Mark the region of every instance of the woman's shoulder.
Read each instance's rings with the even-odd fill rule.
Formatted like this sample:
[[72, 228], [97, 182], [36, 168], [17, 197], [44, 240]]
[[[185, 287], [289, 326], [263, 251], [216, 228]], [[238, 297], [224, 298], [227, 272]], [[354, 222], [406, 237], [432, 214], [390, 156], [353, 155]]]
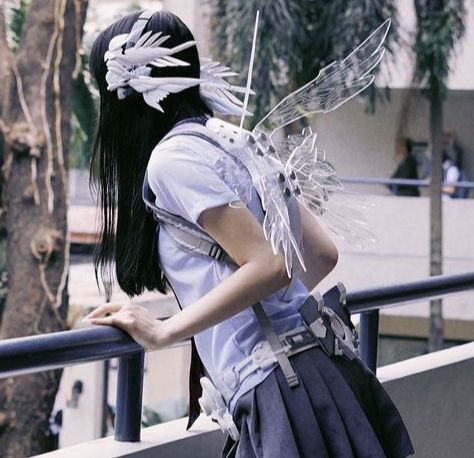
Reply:
[[156, 145], [151, 154], [148, 167], [162, 167], [186, 165], [187, 164], [196, 166], [200, 164], [205, 165], [214, 164], [216, 160], [224, 154], [224, 152], [217, 142], [218, 138], [215, 131], [214, 127], [218, 125], [233, 125], [217, 118], [210, 118], [206, 124], [196, 126], [192, 123], [182, 124], [180, 128], [172, 129], [168, 135], [160, 142]]

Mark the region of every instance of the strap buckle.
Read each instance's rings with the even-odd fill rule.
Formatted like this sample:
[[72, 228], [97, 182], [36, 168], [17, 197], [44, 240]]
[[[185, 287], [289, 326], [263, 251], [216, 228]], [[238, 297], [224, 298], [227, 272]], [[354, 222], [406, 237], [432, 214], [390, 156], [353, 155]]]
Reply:
[[208, 255], [209, 256], [216, 260], [220, 261], [221, 260], [224, 258], [225, 252], [220, 245], [214, 244], [212, 245], [211, 246]]

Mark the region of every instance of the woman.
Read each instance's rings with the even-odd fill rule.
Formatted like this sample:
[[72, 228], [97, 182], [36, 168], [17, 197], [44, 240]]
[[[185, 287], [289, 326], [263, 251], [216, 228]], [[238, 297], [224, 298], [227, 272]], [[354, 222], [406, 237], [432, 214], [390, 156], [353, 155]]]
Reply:
[[[198, 53], [189, 29], [175, 16], [165, 11], [149, 15], [130, 15], [116, 22], [101, 33], [94, 43], [90, 60], [91, 70], [100, 91], [100, 117], [91, 168], [93, 180], [97, 185], [102, 209], [102, 234], [95, 263], [105, 280], [110, 279], [113, 263], [119, 285], [131, 298], [147, 289], [165, 291], [166, 282], [173, 290], [183, 310], [164, 321], [156, 320], [143, 308], [136, 305], [102, 305], [88, 316], [92, 324], [120, 326], [147, 350], [155, 350], [192, 336], [209, 378], [220, 388], [238, 433], [229, 434], [221, 456], [309, 457], [316, 456], [347, 457], [403, 457], [413, 452], [410, 440], [397, 410], [373, 374], [357, 359], [331, 358], [316, 344], [290, 355], [291, 362], [284, 371], [282, 363], [273, 362], [250, 371], [226, 394], [221, 376], [247, 358], [265, 339], [261, 317], [257, 321], [255, 304], [260, 304], [274, 331], [280, 335], [304, 327], [298, 308], [309, 298], [309, 293], [334, 267], [337, 261], [337, 250], [314, 216], [303, 206], [296, 207], [306, 272], [288, 276], [288, 261], [280, 251], [275, 254], [262, 229], [264, 214], [259, 197], [246, 169], [234, 158], [230, 158], [209, 127], [233, 129], [212, 119], [211, 103], [203, 100], [199, 88], [201, 74]], [[174, 231], [186, 227], [202, 239], [207, 236], [220, 255], [211, 257], [189, 247]], [[145, 65], [142, 50], [131, 60], [125, 51], [134, 46], [145, 48], [159, 39], [164, 55], [151, 65]], [[297, 384], [290, 387], [285, 376], [292, 368], [296, 373]], [[158, 226], [142, 199], [142, 187], [144, 200], [160, 221]], [[227, 136], [229, 147], [235, 138]]]

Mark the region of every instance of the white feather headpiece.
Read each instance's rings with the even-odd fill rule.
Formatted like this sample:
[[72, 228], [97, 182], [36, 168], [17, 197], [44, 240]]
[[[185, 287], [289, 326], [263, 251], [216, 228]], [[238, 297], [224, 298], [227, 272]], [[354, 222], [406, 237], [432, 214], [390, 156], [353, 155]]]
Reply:
[[107, 67], [106, 79], [108, 91], [117, 91], [118, 99], [124, 99], [133, 90], [143, 94], [144, 100], [150, 106], [162, 112], [161, 102], [171, 93], [176, 93], [196, 85], [200, 85], [200, 94], [209, 107], [214, 111], [223, 114], [241, 115], [243, 110], [243, 104], [232, 92], [245, 92], [245, 88], [233, 85], [225, 81], [225, 77], [238, 75], [228, 68], [209, 59], [201, 59], [201, 78], [171, 77], [151, 77], [152, 67], [171, 67], [186, 66], [190, 64], [173, 56], [183, 50], [195, 45], [196, 41], [188, 41], [172, 48], [163, 45], [170, 37], [159, 32], [155, 33], [148, 31], [142, 35], [143, 31], [154, 13], [154, 10], [145, 10], [139, 17], [128, 34], [117, 35], [110, 41], [108, 49], [104, 56]]

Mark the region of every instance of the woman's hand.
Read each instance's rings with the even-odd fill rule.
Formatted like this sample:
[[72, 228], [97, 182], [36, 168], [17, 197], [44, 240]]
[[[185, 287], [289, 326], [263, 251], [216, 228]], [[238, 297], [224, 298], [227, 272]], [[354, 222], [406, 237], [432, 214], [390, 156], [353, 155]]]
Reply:
[[[127, 305], [111, 304], [105, 304], [100, 306], [85, 317], [84, 320], [88, 320], [91, 324], [116, 326], [122, 329], [126, 332], [147, 351], [157, 350], [163, 348], [171, 343], [166, 332], [166, 327], [163, 321], [155, 319], [146, 308], [132, 303], [125, 304]], [[104, 315], [111, 313], [108, 317]]]

